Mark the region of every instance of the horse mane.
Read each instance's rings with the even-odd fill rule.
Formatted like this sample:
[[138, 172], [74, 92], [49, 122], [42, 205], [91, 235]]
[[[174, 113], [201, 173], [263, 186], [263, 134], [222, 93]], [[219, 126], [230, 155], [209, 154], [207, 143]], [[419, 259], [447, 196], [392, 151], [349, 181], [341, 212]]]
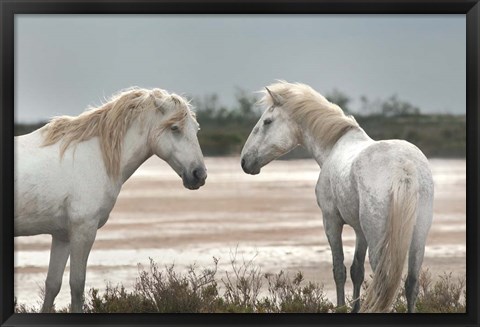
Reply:
[[151, 109], [158, 108], [158, 103], [161, 102], [161, 107], [170, 106], [181, 109], [174, 112], [165, 124], [171, 124], [178, 121], [183, 123], [191, 110], [190, 104], [183, 98], [175, 94], [170, 94], [166, 91], [158, 88], [150, 90], [133, 87], [114, 94], [107, 102], [97, 107], [90, 107], [84, 112], [77, 116], [62, 116], [54, 117], [44, 128], [42, 146], [47, 146], [62, 141], [60, 148], [60, 158], [70, 146], [88, 140], [94, 137], [98, 137], [107, 174], [114, 179], [119, 175], [123, 139], [132, 121], [145, 111]]
[[[269, 86], [268, 89], [275, 94], [280, 96], [284, 101], [282, 108], [288, 111], [290, 117], [300, 125], [311, 131], [321, 144], [326, 147], [332, 147], [338, 140], [343, 135], [348, 131], [359, 126], [353, 116], [347, 116], [339, 106], [330, 102], [323, 96], [306, 84], [298, 83], [289, 83], [285, 81], [280, 81]], [[272, 98], [268, 95], [267, 91], [262, 91], [266, 95], [259, 101], [269, 106], [273, 104]]]

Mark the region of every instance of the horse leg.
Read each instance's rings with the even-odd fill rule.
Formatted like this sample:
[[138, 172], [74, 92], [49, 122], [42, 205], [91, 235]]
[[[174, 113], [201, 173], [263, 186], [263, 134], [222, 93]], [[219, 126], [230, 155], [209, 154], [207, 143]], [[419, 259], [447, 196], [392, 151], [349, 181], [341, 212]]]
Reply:
[[361, 231], [356, 233], [356, 245], [355, 249], [354, 258], [350, 271], [351, 277], [353, 284], [353, 300], [354, 298], [352, 312], [355, 313], [359, 311], [360, 307], [360, 293], [361, 285], [364, 280], [364, 265], [367, 247], [367, 243], [363, 234]]
[[84, 300], [84, 292], [87, 262], [90, 251], [96, 236], [98, 222], [91, 224], [82, 223], [72, 230], [71, 237], [70, 274], [71, 302], [71, 312], [82, 312]]
[[42, 313], [46, 313], [51, 311], [53, 307], [55, 297], [57, 296], [61, 288], [63, 274], [65, 269], [66, 263], [68, 259], [70, 251], [70, 247], [69, 242], [54, 236], [52, 236], [52, 242], [50, 256], [50, 261], [46, 280], [45, 285], [45, 293], [44, 302], [41, 311]]
[[409, 256], [408, 274], [405, 283], [405, 293], [407, 301], [408, 312], [413, 314], [415, 307], [416, 299], [419, 291], [418, 278], [421, 266], [423, 259], [423, 248], [420, 252], [412, 253]]
[[424, 254], [424, 250], [426, 239], [426, 235], [423, 237], [418, 237], [417, 233], [415, 230], [414, 232], [411, 245], [410, 244], [408, 263], [408, 271], [407, 278], [405, 282], [405, 293], [407, 301], [408, 312], [413, 313], [415, 309], [415, 305], [419, 289], [418, 280], [421, 267], [423, 262]]
[[405, 282], [405, 294], [407, 301], [408, 312], [412, 314], [415, 310], [415, 305], [419, 289], [418, 280], [424, 257], [425, 246], [432, 221], [433, 215], [433, 193], [425, 192], [421, 192], [419, 201], [422, 205], [418, 206], [418, 214], [416, 224], [414, 228], [408, 255], [408, 269], [407, 278]]
[[340, 307], [345, 305], [345, 296], [344, 289], [346, 278], [346, 268], [344, 265], [344, 259], [343, 246], [341, 236], [343, 228], [343, 223], [341, 223], [339, 219], [331, 219], [324, 215], [324, 225], [326, 234], [332, 251], [333, 267], [334, 280], [335, 280], [337, 296], [337, 306]]

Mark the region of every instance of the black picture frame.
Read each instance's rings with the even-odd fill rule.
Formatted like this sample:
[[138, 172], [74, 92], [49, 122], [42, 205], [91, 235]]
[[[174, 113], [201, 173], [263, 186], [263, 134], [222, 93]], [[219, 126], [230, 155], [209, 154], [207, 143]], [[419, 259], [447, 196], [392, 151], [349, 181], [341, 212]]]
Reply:
[[[475, 326], [479, 325], [478, 301], [480, 292], [478, 281], [479, 271], [478, 253], [480, 253], [479, 240], [478, 207], [479, 135], [479, 55], [480, 5], [477, 0], [438, 0], [426, 1], [398, 0], [393, 1], [381, 0], [356, 1], [350, 0], [280, 0], [238, 1], [216, 0], [181, 0], [177, 1], [167, 0], [118, 1], [102, 0], [98, 1], [86, 0], [81, 1], [53, 0], [0, 0], [1, 34], [0, 44], [1, 52], [0, 123], [0, 182], [1, 188], [0, 201], [1, 215], [0, 263], [0, 326], [56, 325], [118, 325], [125, 326], [148, 325], [176, 326], [189, 325], [277, 325], [286, 326], [309, 325], [336, 326], [353, 325], [398, 325]], [[13, 309], [14, 292], [13, 287], [14, 248], [13, 235], [13, 171], [14, 153], [13, 149], [14, 93], [14, 15], [19, 14], [154, 14], [349, 14], [464, 14], [466, 18], [467, 109], [466, 113], [467, 121], [467, 231], [467, 312], [463, 314], [281, 314], [274, 315], [262, 314], [88, 314], [14, 314]]]

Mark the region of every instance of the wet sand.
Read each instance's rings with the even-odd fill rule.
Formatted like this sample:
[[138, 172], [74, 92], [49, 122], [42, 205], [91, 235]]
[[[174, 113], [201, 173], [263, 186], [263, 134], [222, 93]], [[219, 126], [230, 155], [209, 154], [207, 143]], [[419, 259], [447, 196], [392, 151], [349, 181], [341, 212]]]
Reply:
[[[205, 186], [195, 192], [183, 188], [181, 180], [166, 163], [157, 158], [151, 158], [125, 184], [107, 223], [98, 232], [88, 263], [86, 289], [93, 287], [103, 289], [107, 281], [114, 285], [121, 283], [130, 289], [138, 275], [138, 262], [147, 269], [150, 257], [161, 266], [174, 263], [177, 270], [184, 271], [188, 265], [195, 263], [200, 267], [212, 267], [214, 257], [219, 258], [218, 277], [223, 277], [226, 270], [231, 270], [230, 259], [236, 250], [238, 261], [251, 260], [265, 272], [277, 273], [281, 270], [293, 273], [301, 269], [306, 279], [322, 283], [330, 299], [335, 302], [335, 295], [330, 250], [323, 228], [321, 212], [316, 203], [314, 188], [318, 177], [319, 169], [314, 160], [275, 161], [263, 168], [260, 175], [250, 176], [241, 171], [238, 158], [205, 158], [209, 175]], [[466, 265], [466, 181], [465, 160], [431, 159], [431, 164], [435, 185], [434, 219], [426, 246], [424, 266], [436, 277], [444, 272], [452, 272], [454, 276], [465, 277]], [[45, 281], [49, 259], [50, 235], [15, 238], [15, 295], [20, 303], [38, 306], [40, 289]], [[352, 262], [355, 240], [353, 230], [346, 225], [343, 234], [345, 264], [348, 268]], [[57, 306], [66, 306], [69, 302], [68, 262], [62, 288], [56, 302]], [[351, 297], [351, 281], [347, 278], [346, 295]], [[371, 273], [367, 258], [366, 277]]]

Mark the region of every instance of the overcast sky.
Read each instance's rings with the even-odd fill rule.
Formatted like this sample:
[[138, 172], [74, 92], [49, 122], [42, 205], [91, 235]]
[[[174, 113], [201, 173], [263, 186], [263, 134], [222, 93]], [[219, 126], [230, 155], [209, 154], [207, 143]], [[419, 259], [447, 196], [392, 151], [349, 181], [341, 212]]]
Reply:
[[132, 86], [157, 87], [173, 92], [195, 96], [217, 93], [222, 104], [231, 106], [235, 101], [235, 91], [237, 87], [250, 92], [256, 91], [278, 79], [309, 84], [323, 94], [339, 89], [353, 98], [352, 109], [359, 110], [361, 94], [373, 99], [384, 99], [394, 94], [420, 107], [422, 112], [465, 113], [466, 65], [465, 15], [459, 15], [237, 15], [147, 15], [15, 15], [15, 121], [32, 122], [63, 114], [78, 115], [89, 105], [98, 105], [116, 91]]

